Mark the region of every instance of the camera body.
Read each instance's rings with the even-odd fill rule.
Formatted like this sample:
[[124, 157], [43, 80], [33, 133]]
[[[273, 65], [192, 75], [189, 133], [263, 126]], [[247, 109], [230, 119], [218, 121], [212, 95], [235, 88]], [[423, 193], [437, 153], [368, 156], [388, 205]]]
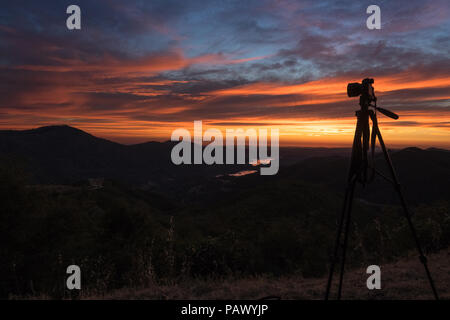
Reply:
[[393, 119], [397, 120], [399, 117], [398, 115], [388, 110], [383, 108], [377, 107], [377, 99], [374, 93], [374, 87], [372, 86], [374, 82], [374, 78], [366, 78], [362, 80], [362, 83], [349, 83], [347, 87], [347, 91], [348, 97], [360, 97], [360, 101], [361, 111], [368, 116], [367, 113], [370, 106], [376, 110], [374, 111], [379, 111], [383, 114]]
[[374, 90], [373, 86], [371, 85], [375, 82], [373, 78], [366, 78], [362, 80], [362, 83], [349, 83], [347, 87], [347, 91], [348, 97], [350, 97], [365, 96], [369, 101], [375, 99]]

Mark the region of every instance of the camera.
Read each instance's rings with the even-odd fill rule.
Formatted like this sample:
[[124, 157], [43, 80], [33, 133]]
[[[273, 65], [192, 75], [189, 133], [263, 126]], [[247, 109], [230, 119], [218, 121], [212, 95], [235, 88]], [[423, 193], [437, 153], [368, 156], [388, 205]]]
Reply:
[[396, 120], [400, 117], [398, 115], [386, 109], [378, 107], [376, 106], [377, 99], [374, 93], [374, 87], [371, 85], [375, 82], [373, 78], [366, 78], [362, 80], [362, 83], [349, 83], [347, 87], [347, 91], [348, 97], [355, 97], [360, 96], [360, 105], [362, 110], [368, 110], [368, 107], [373, 107], [374, 109], [391, 118]]
[[374, 79], [370, 78], [365, 78], [367, 79], [362, 80], [362, 83], [349, 83], [347, 87], [347, 91], [348, 97], [356, 97], [362, 95], [366, 95], [369, 97], [374, 98], [374, 90], [372, 84], [374, 83]]

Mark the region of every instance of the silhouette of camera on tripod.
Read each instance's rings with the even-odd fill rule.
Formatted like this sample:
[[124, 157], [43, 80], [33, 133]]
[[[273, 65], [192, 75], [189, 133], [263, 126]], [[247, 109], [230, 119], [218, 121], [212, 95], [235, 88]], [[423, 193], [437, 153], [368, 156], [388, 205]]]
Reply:
[[[393, 119], [399, 119], [398, 115], [388, 110], [376, 106], [377, 100], [374, 91], [374, 79], [370, 78], [366, 78], [360, 83], [349, 83], [347, 87], [347, 93], [349, 97], [360, 97], [360, 110], [356, 111], [357, 122], [353, 144], [349, 171], [343, 206], [339, 221], [333, 256], [331, 261], [329, 275], [326, 290], [325, 299], [328, 300], [330, 294], [334, 271], [336, 263], [339, 257], [339, 248], [343, 250], [340, 256], [340, 273], [338, 286], [337, 299], [341, 299], [348, 237], [351, 219], [351, 214], [355, 188], [357, 181], [363, 185], [370, 183], [376, 174], [392, 184], [397, 193], [418, 252], [420, 261], [423, 265], [435, 299], [439, 299], [432, 277], [427, 264], [427, 260], [424, 254], [414, 226], [395, 170], [378, 126], [377, 115], [377, 111]], [[388, 165], [390, 177], [375, 169], [375, 149], [377, 137], [378, 139], [385, 159]], [[371, 156], [369, 160], [368, 156], [369, 146], [371, 149]], [[372, 129], [370, 128], [369, 119], [372, 121]]]

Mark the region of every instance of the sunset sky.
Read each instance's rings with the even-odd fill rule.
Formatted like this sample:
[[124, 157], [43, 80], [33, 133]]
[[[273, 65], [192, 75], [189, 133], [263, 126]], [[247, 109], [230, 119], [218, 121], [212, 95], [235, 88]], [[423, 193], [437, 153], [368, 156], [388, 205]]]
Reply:
[[[450, 4], [448, 0], [368, 1], [294, 1], [286, 0], [224, 1], [155, 0], [143, 1], [17, 1], [2, 2], [0, 13], [0, 129], [28, 129], [46, 125], [67, 124], [87, 131], [91, 134], [123, 143], [169, 140], [172, 130], [179, 128], [192, 129], [194, 120], [203, 120], [204, 128], [279, 128], [281, 145], [316, 146], [350, 146], [355, 125], [354, 111], [358, 108], [358, 98], [347, 98], [346, 85], [373, 76], [379, 105], [401, 115], [397, 122], [379, 115], [381, 129], [388, 146], [450, 147]], [[82, 14], [81, 30], [70, 31], [66, 27], [66, 7], [72, 4], [80, 5]], [[372, 4], [380, 5], [382, 30], [366, 29], [366, 8]]]

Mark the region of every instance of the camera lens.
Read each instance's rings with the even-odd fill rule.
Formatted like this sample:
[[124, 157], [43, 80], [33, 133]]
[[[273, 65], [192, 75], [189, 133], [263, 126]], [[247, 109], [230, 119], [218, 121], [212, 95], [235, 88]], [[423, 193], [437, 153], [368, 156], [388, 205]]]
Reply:
[[347, 91], [348, 97], [356, 97], [360, 95], [361, 95], [362, 91], [362, 85], [359, 83], [349, 83], [347, 87]]

